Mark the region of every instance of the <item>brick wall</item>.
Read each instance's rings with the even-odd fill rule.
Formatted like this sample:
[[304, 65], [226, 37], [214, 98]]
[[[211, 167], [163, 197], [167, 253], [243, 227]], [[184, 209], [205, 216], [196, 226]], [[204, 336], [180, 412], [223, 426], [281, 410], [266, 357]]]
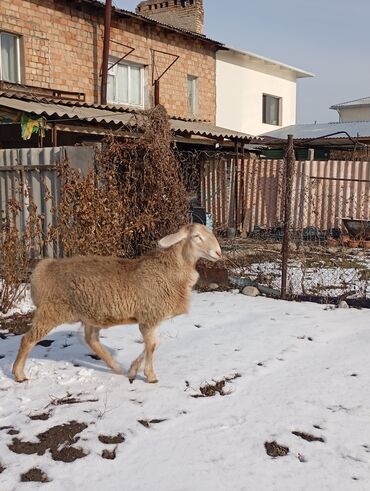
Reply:
[[[82, 3], [78, 4], [78, 11], [75, 3], [67, 0], [26, 0], [1, 0], [0, 21], [0, 30], [11, 32], [22, 36], [21, 42], [23, 54], [23, 72], [22, 83], [35, 86], [63, 90], [84, 92], [88, 102], [98, 103], [100, 82], [99, 75], [103, 43], [103, 10], [98, 11]], [[199, 76], [198, 85], [199, 102], [197, 117], [214, 122], [216, 105], [215, 88], [215, 50], [213, 46], [203, 41], [155, 26], [134, 18], [119, 18], [115, 13], [112, 19], [111, 54], [121, 58], [128, 50], [118, 43], [133, 46], [135, 50], [126, 60], [145, 64], [146, 107], [151, 106], [153, 101], [152, 78], [152, 61], [151, 48], [181, 56], [174, 66], [161, 80], [161, 102], [172, 116], [188, 117], [187, 94], [187, 75]], [[156, 54], [156, 73], [160, 74], [173, 60], [172, 56]]]
[[204, 15], [203, 0], [170, 0], [166, 1], [158, 0], [147, 0], [141, 2], [137, 7], [136, 12], [161, 22], [195, 32], [203, 34], [204, 32]]

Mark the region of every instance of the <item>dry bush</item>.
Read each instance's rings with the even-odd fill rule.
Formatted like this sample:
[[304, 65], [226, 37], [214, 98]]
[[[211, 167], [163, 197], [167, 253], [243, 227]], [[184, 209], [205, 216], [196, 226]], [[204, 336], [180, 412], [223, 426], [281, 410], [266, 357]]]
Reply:
[[123, 142], [110, 138], [96, 159], [96, 170], [98, 177], [101, 172], [104, 178], [107, 169], [114, 168], [118, 175], [119, 189], [122, 201], [122, 248], [126, 256], [132, 257], [143, 253], [150, 249], [158, 239], [177, 230], [182, 225], [189, 221], [189, 197], [182, 178], [180, 165], [172, 148], [173, 137], [170, 127], [168, 115], [162, 105], [136, 116], [135, 131], [139, 130], [139, 137], [128, 138]]
[[[42, 228], [42, 216], [37, 213], [37, 208], [31, 196], [29, 187], [25, 181], [18, 180], [15, 188], [14, 197], [7, 202], [5, 217], [1, 217], [0, 232], [0, 312], [5, 315], [19, 299], [22, 295], [25, 287], [25, 281], [30, 270], [33, 258], [39, 256], [41, 253], [43, 243]], [[20, 226], [23, 210], [25, 210], [23, 227]]]
[[120, 196], [116, 173], [113, 168], [107, 168], [98, 177], [92, 168], [84, 177], [79, 170], [71, 168], [68, 162], [63, 162], [57, 166], [61, 185], [61, 191], [60, 202], [52, 207], [56, 218], [56, 225], [49, 230], [51, 240], [58, 242], [64, 256], [96, 254], [101, 255], [122, 255], [122, 245], [121, 241], [122, 229], [123, 202]]

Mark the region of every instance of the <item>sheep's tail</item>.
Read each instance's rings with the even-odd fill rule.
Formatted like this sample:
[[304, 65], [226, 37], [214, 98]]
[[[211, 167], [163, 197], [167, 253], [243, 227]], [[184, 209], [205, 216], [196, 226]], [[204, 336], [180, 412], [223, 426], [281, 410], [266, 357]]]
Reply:
[[33, 302], [36, 307], [38, 307], [40, 303], [41, 293], [41, 288], [45, 287], [47, 275], [47, 270], [50, 264], [56, 260], [52, 259], [42, 259], [36, 266], [33, 271], [30, 279], [31, 289], [31, 297]]

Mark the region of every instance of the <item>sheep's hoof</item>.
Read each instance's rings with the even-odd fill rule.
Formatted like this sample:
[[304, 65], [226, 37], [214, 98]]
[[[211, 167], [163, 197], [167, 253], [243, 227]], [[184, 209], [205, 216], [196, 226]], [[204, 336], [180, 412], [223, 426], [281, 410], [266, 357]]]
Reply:
[[153, 384], [158, 383], [158, 379], [155, 377], [153, 378], [147, 378], [148, 383]]
[[29, 380], [26, 376], [18, 376], [14, 374], [15, 378], [15, 381], [18, 383], [22, 383]]
[[129, 378], [129, 383], [132, 384], [133, 384], [133, 383], [135, 379], [133, 378]]

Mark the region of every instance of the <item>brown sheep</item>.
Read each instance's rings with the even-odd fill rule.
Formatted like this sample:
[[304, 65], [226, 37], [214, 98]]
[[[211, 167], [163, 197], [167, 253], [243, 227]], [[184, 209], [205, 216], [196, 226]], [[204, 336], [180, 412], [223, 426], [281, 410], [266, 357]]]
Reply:
[[215, 236], [204, 225], [192, 224], [181, 228], [179, 232], [165, 237], [159, 241], [159, 249], [137, 259], [130, 260], [113, 257], [88, 256], [63, 259], [44, 259], [36, 266], [31, 277], [31, 296], [36, 307], [31, 330], [23, 336], [13, 370], [16, 381], [22, 382], [26, 379], [24, 368], [27, 356], [35, 345], [55, 327], [64, 323], [81, 322], [84, 326], [86, 343], [115, 372], [122, 373], [122, 369], [107, 350], [99, 343], [99, 329], [117, 325], [138, 323], [145, 343], [144, 351], [132, 362], [128, 375], [130, 382], [134, 380], [145, 358], [144, 373], [149, 383], [158, 382], [153, 366], [153, 355], [157, 345], [157, 330], [162, 321], [188, 312], [192, 288], [199, 278], [195, 266], [200, 257], [216, 262], [221, 256], [221, 249]]

